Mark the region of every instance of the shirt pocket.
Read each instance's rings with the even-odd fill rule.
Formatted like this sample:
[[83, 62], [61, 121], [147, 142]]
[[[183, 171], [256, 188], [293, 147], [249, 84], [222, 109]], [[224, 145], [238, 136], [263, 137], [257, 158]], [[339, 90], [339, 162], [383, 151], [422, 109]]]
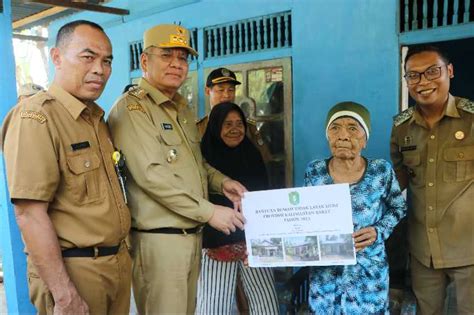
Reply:
[[165, 145], [172, 146], [177, 146], [181, 145], [182, 141], [181, 137], [180, 136], [177, 131], [173, 130], [164, 130], [160, 132], [160, 137]]
[[474, 178], [474, 146], [462, 146], [458, 147], [446, 148], [443, 153], [444, 164], [443, 169], [443, 178], [445, 182], [459, 182], [467, 180]]
[[420, 153], [416, 152], [403, 152], [403, 165], [407, 167], [407, 171], [409, 176], [410, 183], [414, 186], [419, 187], [424, 186], [425, 182], [424, 177], [424, 168], [421, 162], [421, 158]]
[[68, 184], [73, 194], [73, 198], [80, 204], [85, 204], [97, 201], [106, 196], [103, 193], [101, 197], [100, 166], [100, 159], [96, 152], [88, 152], [75, 155], [71, 155], [67, 157], [67, 163], [70, 174]]
[[165, 163], [173, 168], [174, 168], [181, 163], [178, 162], [182, 159], [182, 155], [185, 153], [182, 145], [183, 140], [180, 136], [177, 131], [173, 130], [163, 130], [160, 132], [159, 139], [160, 143], [162, 143], [162, 151], [163, 159]]
[[[188, 141], [188, 143], [196, 160], [198, 164], [202, 163], [201, 151], [200, 147], [201, 141], [201, 137], [197, 128], [196, 124], [192, 124], [188, 123], [187, 124], [183, 124], [183, 131], [185, 134]], [[190, 121], [194, 121], [195, 120], [191, 118], [193, 117], [188, 117], [189, 122]]]

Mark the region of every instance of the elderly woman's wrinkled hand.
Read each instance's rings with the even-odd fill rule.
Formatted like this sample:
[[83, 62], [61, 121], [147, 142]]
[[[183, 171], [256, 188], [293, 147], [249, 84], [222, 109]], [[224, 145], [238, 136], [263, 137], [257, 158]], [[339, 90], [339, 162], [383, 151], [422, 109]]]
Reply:
[[366, 247], [371, 245], [376, 241], [377, 237], [377, 232], [375, 228], [373, 227], [367, 227], [359, 230], [353, 233], [354, 244], [355, 246], [356, 252], [362, 250]]

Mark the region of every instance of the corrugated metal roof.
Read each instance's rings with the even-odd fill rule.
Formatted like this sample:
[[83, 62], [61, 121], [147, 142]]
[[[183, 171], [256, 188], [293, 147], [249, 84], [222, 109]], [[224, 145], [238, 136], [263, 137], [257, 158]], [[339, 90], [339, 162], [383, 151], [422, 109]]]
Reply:
[[[23, 19], [34, 15], [52, 8], [54, 6], [32, 3], [26, 3], [22, 0], [12, 0], [11, 4], [12, 14], [12, 21], [17, 22]], [[27, 24], [19, 28], [15, 28], [16, 31], [27, 28], [30, 28], [39, 25], [45, 25], [49, 24], [53, 20], [61, 17], [65, 15], [63, 14], [60, 16], [54, 15], [43, 18], [45, 19], [40, 19], [35, 21], [30, 24]], [[72, 14], [72, 10], [67, 10], [60, 13]]]

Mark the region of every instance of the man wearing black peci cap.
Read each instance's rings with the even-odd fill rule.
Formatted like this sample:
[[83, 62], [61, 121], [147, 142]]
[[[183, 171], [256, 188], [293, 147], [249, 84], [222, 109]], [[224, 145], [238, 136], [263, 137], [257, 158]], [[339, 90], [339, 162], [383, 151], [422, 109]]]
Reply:
[[[217, 68], [210, 73], [207, 78], [205, 91], [209, 98], [210, 108], [224, 102], [235, 102], [236, 90], [236, 86], [242, 84], [237, 79], [234, 72], [226, 68]], [[248, 128], [247, 133], [252, 143], [258, 148], [261, 153], [265, 163], [269, 160], [270, 156], [268, 147], [263, 140], [259, 130], [257, 128], [256, 121], [248, 117], [247, 118], [247, 122]], [[205, 133], [209, 118], [207, 114], [196, 123], [201, 136]]]

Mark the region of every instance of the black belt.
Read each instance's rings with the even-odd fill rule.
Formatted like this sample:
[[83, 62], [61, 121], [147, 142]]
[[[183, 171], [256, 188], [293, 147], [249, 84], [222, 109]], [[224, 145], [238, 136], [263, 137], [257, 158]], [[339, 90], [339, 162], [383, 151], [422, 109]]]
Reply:
[[117, 254], [120, 248], [120, 243], [119, 245], [108, 247], [95, 247], [77, 248], [73, 248], [67, 249], [62, 251], [62, 256], [65, 257], [89, 257], [98, 258], [96, 257], [115, 255]]
[[169, 227], [152, 229], [147, 230], [143, 230], [135, 228], [132, 228], [133, 231], [141, 232], [145, 233], [149, 233], [170, 234], [180, 234], [184, 235], [189, 234], [194, 234], [202, 232], [203, 226], [197, 226], [197, 227], [185, 229], [173, 228]]

